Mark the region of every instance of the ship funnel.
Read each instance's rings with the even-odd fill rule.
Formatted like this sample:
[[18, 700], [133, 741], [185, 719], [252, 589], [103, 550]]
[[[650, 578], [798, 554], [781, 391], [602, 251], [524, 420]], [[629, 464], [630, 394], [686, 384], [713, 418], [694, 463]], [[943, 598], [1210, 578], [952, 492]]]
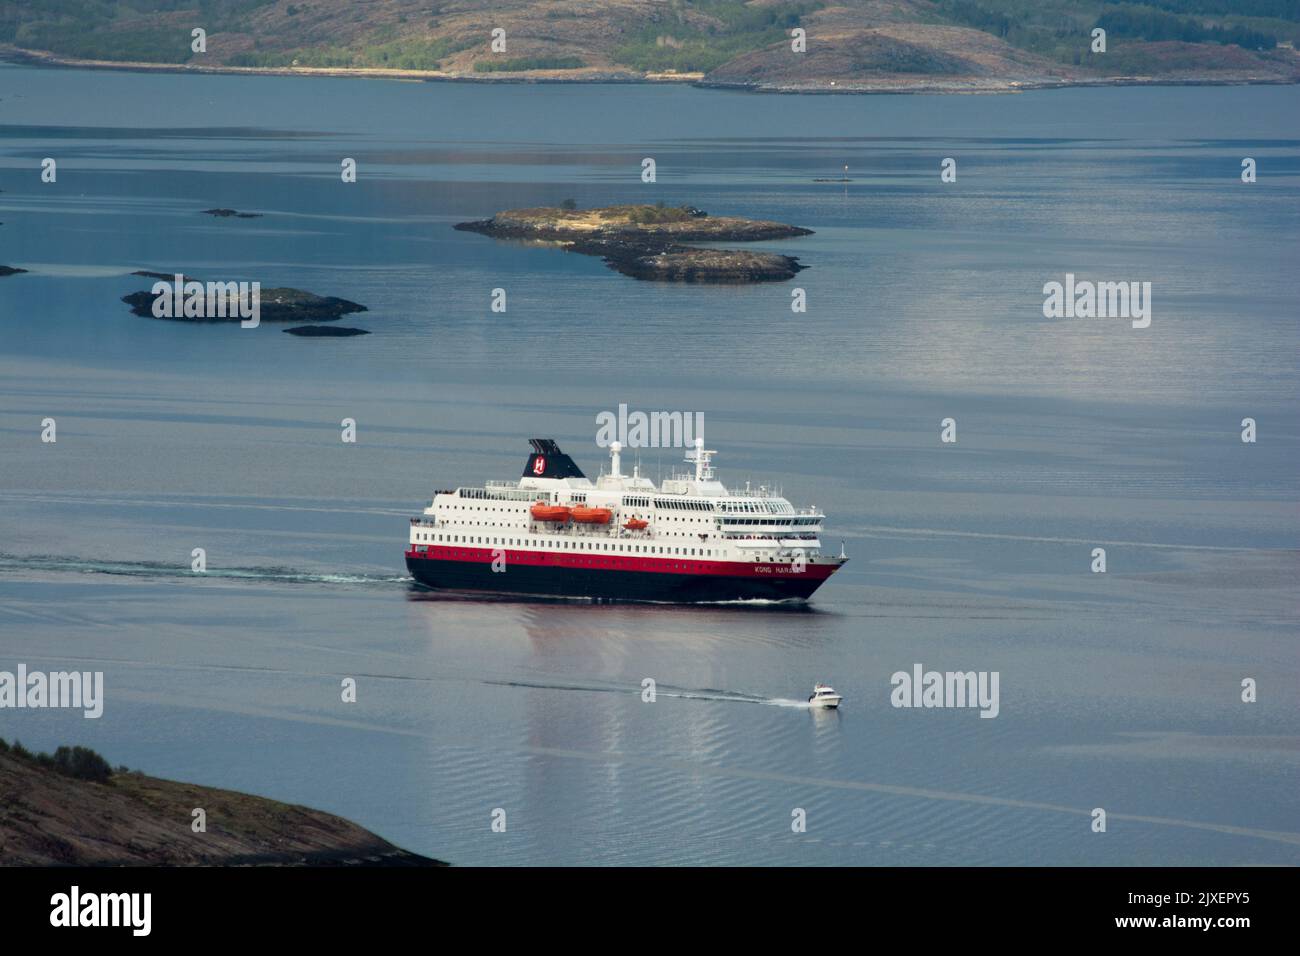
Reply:
[[611, 464], [611, 476], [616, 478], [621, 477], [620, 464], [620, 453], [622, 449], [622, 444], [616, 441], [610, 444]]
[[553, 440], [541, 438], [529, 439], [533, 452], [529, 457], [523, 471], [523, 478], [583, 478], [583, 473], [568, 455], [564, 454]]

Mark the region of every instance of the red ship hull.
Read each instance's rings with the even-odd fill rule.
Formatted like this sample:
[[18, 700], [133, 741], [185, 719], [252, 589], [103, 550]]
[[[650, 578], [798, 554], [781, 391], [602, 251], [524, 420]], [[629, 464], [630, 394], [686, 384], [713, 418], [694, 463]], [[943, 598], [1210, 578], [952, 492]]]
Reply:
[[713, 561], [677, 558], [657, 558], [502, 549], [419, 545], [406, 551], [407, 568], [418, 583], [432, 589], [526, 595], [591, 598], [596, 600], [696, 603], [751, 600], [807, 600], [842, 564], [808, 564], [800, 570], [790, 563]]

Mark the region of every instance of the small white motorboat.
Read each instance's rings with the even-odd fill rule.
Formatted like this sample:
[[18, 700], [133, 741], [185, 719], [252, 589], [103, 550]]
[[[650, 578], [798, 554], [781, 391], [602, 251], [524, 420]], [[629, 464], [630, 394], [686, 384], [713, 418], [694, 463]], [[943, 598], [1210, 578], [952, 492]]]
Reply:
[[813, 694], [808, 698], [809, 704], [814, 707], [837, 708], [843, 698], [829, 685], [819, 683], [815, 685]]

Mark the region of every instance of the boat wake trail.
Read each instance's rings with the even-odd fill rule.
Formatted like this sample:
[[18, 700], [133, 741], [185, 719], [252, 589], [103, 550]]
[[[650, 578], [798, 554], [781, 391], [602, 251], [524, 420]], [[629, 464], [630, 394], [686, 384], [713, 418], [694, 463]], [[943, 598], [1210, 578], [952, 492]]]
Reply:
[[0, 553], [0, 574], [29, 571], [42, 572], [96, 574], [158, 579], [175, 578], [233, 580], [274, 583], [374, 586], [390, 587], [411, 582], [410, 575], [396, 575], [314, 572], [285, 567], [265, 566], [210, 568], [203, 572], [195, 572], [187, 565], [145, 561], [92, 560], [74, 557], [34, 555], [19, 556]]
[[[666, 688], [658, 684], [655, 695], [660, 698], [753, 704], [801, 709], [810, 709], [810, 704], [805, 700], [767, 697], [715, 689]], [[497, 681], [487, 680], [482, 683], [500, 686], [550, 690], [560, 690], [631, 695], [640, 695], [644, 690], [639, 686], [587, 685], [516, 681]]]
[[739, 693], [720, 691], [690, 691], [676, 692], [659, 690], [659, 696], [679, 699], [720, 701], [802, 709], [808, 709], [811, 705], [805, 700], [778, 698], [769, 698]]

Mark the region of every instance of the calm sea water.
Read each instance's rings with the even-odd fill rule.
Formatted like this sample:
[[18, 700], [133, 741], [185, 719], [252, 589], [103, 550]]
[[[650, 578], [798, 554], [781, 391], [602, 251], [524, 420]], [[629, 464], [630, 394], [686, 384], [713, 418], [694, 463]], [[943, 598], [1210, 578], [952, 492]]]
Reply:
[[[62, 71], [0, 66], [0, 262], [32, 271], [0, 280], [0, 665], [104, 670], [108, 698], [102, 720], [56, 711], [0, 712], [0, 735], [41, 749], [79, 742], [155, 775], [244, 790], [340, 813], [408, 848], [462, 864], [1247, 864], [1300, 862], [1300, 656], [1296, 649], [1300, 444], [1295, 240], [1300, 228], [1300, 91], [1294, 88], [1093, 89], [994, 97], [795, 97], [636, 86], [499, 86]], [[723, 480], [780, 482], [794, 502], [828, 511], [827, 543], [854, 558], [805, 608], [606, 606], [436, 599], [412, 590], [401, 562], [407, 522], [437, 488], [518, 475], [531, 436], [552, 436], [594, 474], [596, 414], [618, 406], [702, 412]], [[584, 205], [657, 200], [811, 226], [816, 235], [771, 245], [810, 266], [792, 283], [728, 289], [636, 283], [591, 259], [452, 231], [453, 222], [571, 198]], [[288, 285], [365, 302], [371, 311], [344, 319], [374, 334], [351, 340], [298, 340], [275, 327], [189, 326], [131, 316], [119, 297], [148, 285], [136, 268]], [[1153, 324], [1042, 317], [1042, 284], [1065, 275], [1153, 283]], [[1000, 714], [892, 708], [890, 674], [924, 668], [1000, 672]], [[841, 713], [816, 714], [798, 705], [818, 679], [847, 696]], [[646, 449], [640, 463], [651, 476], [678, 464], [676, 452]], [[217, 220], [198, 214], [215, 205], [262, 213], [261, 219]], [[187, 573], [194, 547], [207, 549], [209, 574]], [[1108, 573], [1089, 573], [1092, 548], [1107, 548]], [[939, 443], [942, 418], [958, 420], [958, 443]], [[791, 287], [807, 289], [808, 313], [790, 312]], [[940, 160], [957, 158], [958, 182], [940, 183]], [[1258, 443], [1239, 441], [1242, 418], [1258, 420]], [[358, 161], [359, 182], [340, 182], [341, 158]], [[42, 158], [58, 160], [57, 184], [40, 182]], [[339, 441], [343, 417], [357, 419], [357, 444]], [[1245, 156], [1258, 161], [1258, 183], [1239, 182]], [[343, 677], [359, 682], [356, 704], [339, 700]], [[57, 444], [39, 441], [44, 417], [57, 419]], [[658, 183], [640, 182], [642, 158], [656, 159]], [[1094, 807], [1109, 812], [1107, 833], [1090, 832]], [[496, 287], [508, 290], [508, 313], [489, 311]], [[1240, 701], [1245, 677], [1258, 681], [1258, 702]], [[793, 809], [807, 811], [807, 833], [791, 832]], [[490, 832], [493, 809], [506, 810], [507, 832]], [[659, 684], [653, 705], [639, 697], [645, 677]]]

